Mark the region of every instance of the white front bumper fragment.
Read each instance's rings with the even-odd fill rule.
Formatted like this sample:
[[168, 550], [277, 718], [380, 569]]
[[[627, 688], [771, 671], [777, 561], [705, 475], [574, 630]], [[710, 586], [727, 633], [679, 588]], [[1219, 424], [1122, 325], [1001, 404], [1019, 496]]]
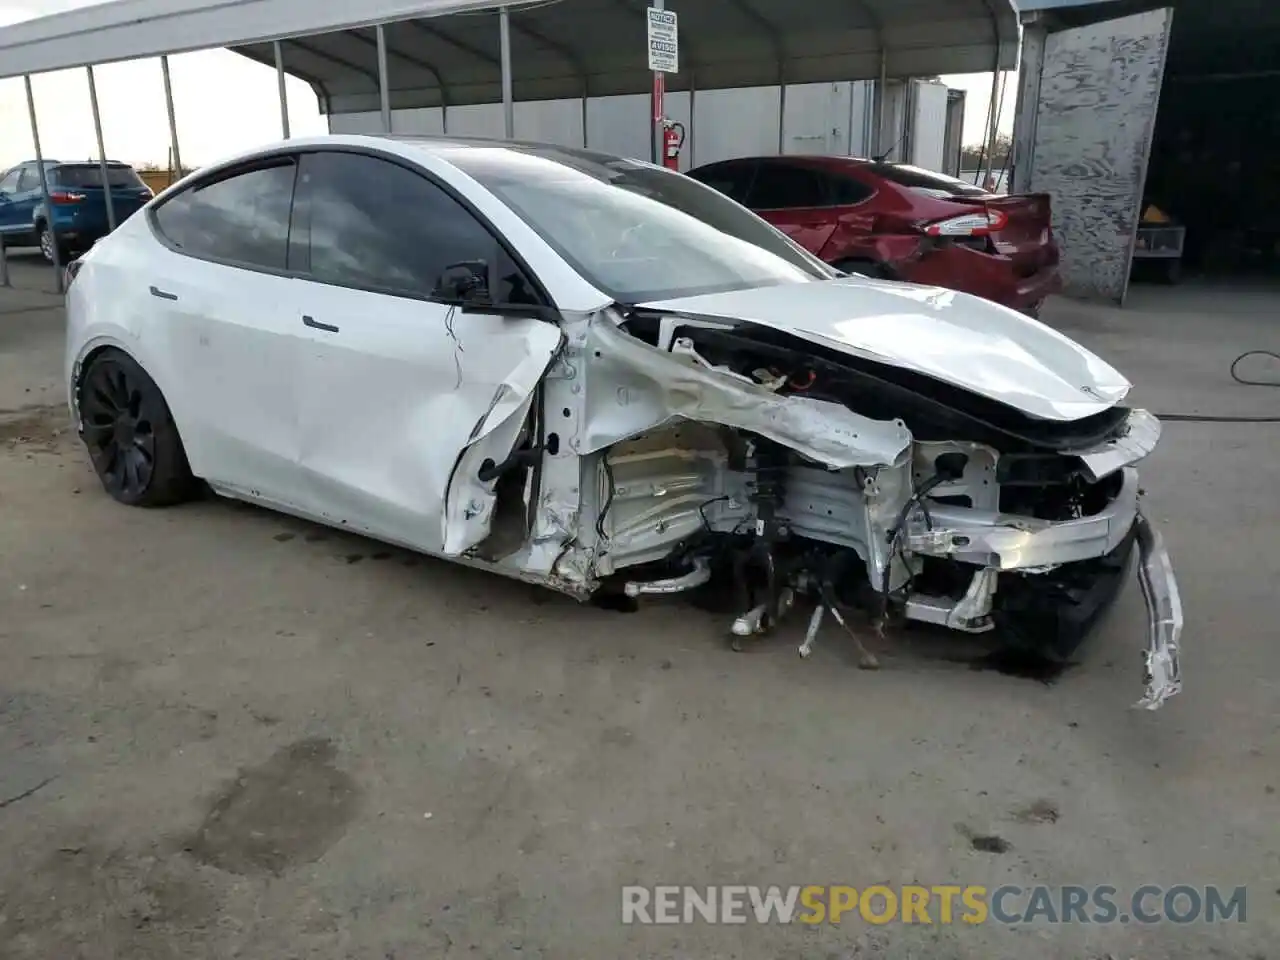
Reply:
[[1183, 625], [1183, 614], [1179, 590], [1170, 559], [1160, 535], [1140, 511], [1136, 519], [1137, 542], [1139, 549], [1139, 578], [1147, 609], [1149, 632], [1148, 647], [1144, 654], [1146, 688], [1144, 696], [1133, 706], [1153, 711], [1181, 690], [1180, 656], [1180, 637]]

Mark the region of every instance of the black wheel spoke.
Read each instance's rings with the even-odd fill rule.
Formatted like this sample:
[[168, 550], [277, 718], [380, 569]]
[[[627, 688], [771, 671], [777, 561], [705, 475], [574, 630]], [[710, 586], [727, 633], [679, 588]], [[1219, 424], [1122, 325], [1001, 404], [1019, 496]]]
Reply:
[[138, 481], [139, 490], [145, 490], [150, 482], [153, 470], [153, 462], [142, 454], [141, 449], [138, 449], [135, 461], [135, 468]]
[[133, 449], [122, 450], [122, 457], [124, 468], [124, 487], [126, 491], [135, 491], [139, 488], [140, 480], [138, 472], [137, 455]]
[[110, 442], [114, 431], [114, 426], [111, 422], [104, 424], [90, 421], [84, 424], [83, 433], [85, 441], [90, 447], [100, 451]]
[[89, 385], [88, 398], [104, 411], [114, 413], [118, 411], [118, 407], [112, 393], [111, 385], [103, 379], [95, 378]]
[[124, 371], [116, 367], [113, 371], [113, 385], [117, 408], [122, 411], [128, 411], [130, 407], [131, 393], [126, 375]]
[[111, 483], [118, 486], [120, 477], [120, 447], [113, 439], [102, 452], [102, 476]]

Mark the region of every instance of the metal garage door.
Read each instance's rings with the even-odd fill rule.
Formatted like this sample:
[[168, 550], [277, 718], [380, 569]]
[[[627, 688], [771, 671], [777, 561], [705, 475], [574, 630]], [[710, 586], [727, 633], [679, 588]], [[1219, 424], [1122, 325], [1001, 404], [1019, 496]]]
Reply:
[[1167, 8], [1051, 34], [1046, 38], [1032, 156], [1031, 190], [1052, 194], [1054, 228], [1063, 251], [1062, 270], [1067, 294], [1122, 303], [1128, 286], [1128, 277], [1164, 69], [1173, 10]]

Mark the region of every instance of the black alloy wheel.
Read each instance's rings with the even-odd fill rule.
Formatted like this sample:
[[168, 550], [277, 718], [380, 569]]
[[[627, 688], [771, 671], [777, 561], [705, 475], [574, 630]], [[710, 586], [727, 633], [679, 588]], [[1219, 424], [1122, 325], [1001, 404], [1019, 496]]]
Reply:
[[191, 475], [181, 443], [169, 410], [157, 386], [134, 360], [118, 350], [107, 350], [94, 359], [84, 375], [79, 394], [81, 434], [97, 474], [105, 490], [117, 501], [130, 505], [157, 506], [181, 501], [191, 493]]

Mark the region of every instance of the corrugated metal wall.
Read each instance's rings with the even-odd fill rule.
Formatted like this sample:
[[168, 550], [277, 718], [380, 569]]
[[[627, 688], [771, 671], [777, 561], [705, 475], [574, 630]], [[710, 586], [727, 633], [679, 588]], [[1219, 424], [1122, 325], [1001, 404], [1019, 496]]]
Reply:
[[1122, 302], [1127, 290], [1131, 259], [1163, 76], [1172, 12], [1167, 8], [1051, 34], [1045, 38], [1031, 157], [1021, 161], [1029, 166], [1028, 187], [1052, 195], [1053, 227], [1062, 248], [1062, 273], [1065, 290], [1070, 295]]
[[941, 172], [946, 170], [946, 140], [948, 113], [948, 89], [943, 83], [912, 81], [913, 121], [911, 144], [911, 163], [920, 167]]
[[[688, 91], [668, 92], [664, 101], [667, 115], [685, 125], [687, 140], [681, 155], [681, 169], [738, 156], [778, 154], [779, 150], [779, 90], [774, 87], [698, 91], [692, 96], [697, 115], [690, 124]], [[787, 87], [784, 152], [866, 155], [871, 80], [826, 84], [800, 84]], [[606, 152], [647, 159], [650, 153], [648, 96], [634, 95], [592, 98], [587, 102], [588, 147]], [[516, 138], [573, 146], [583, 146], [582, 101], [576, 100], [517, 101], [514, 112]], [[449, 108], [448, 133], [455, 135], [502, 137], [503, 113], [501, 103]], [[443, 132], [439, 107], [392, 111], [393, 132], [409, 134], [439, 134]], [[333, 114], [329, 118], [330, 131], [336, 133], [372, 133], [381, 130], [379, 112]], [[946, 120], [939, 119], [939, 137]]]

